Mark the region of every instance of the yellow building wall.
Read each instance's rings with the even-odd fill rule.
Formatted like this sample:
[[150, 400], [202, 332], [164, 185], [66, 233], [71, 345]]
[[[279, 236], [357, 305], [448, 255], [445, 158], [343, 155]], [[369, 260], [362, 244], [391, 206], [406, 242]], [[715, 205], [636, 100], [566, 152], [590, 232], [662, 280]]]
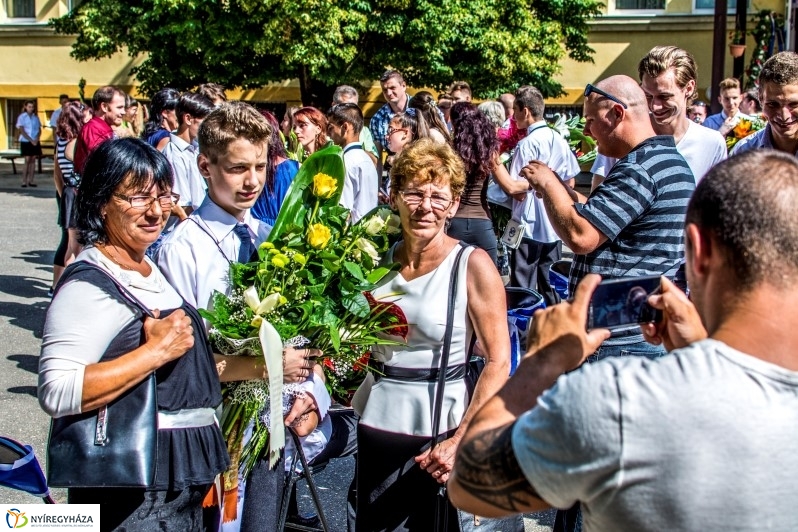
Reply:
[[[79, 63], [70, 57], [72, 38], [64, 36], [56, 36], [46, 23], [50, 18], [67, 13], [68, 0], [36, 0], [36, 21], [22, 21], [7, 18], [5, 11], [6, 2], [0, 0], [0, 149], [7, 149], [6, 112], [6, 99], [33, 99], [37, 101], [40, 119], [46, 124], [52, 111], [58, 107], [58, 95], [63, 93], [78, 97], [78, 81], [86, 79], [85, 98], [89, 98], [97, 88], [107, 84], [113, 84], [139, 97], [129, 71], [137, 63], [122, 52], [108, 59]], [[637, 65], [640, 58], [655, 45], [671, 44], [685, 48], [695, 56], [698, 66], [699, 95], [703, 98], [711, 81], [711, 66], [714, 20], [711, 14], [691, 15], [693, 0], [668, 0], [664, 11], [645, 14], [617, 11], [614, 0], [607, 0], [606, 14], [590, 24], [589, 43], [595, 50], [594, 63], [579, 63], [566, 58], [557, 79], [567, 92], [566, 96], [548, 100], [547, 104], [576, 105], [581, 103], [584, 85], [616, 74], [625, 74], [637, 78]], [[289, 106], [301, 106], [297, 80], [289, 80], [254, 90], [228, 90], [228, 98], [252, 101], [284, 102]], [[379, 84], [374, 82], [360, 98], [366, 116], [372, 115], [383, 102]], [[769, 9], [784, 14], [783, 0], [759, 0], [750, 10]], [[726, 55], [725, 72], [732, 72], [732, 58]], [[52, 142], [51, 130], [45, 129], [43, 142]], [[728, 15], [727, 30], [734, 26], [734, 15]], [[749, 37], [746, 64], [750, 57], [753, 40]], [[415, 93], [418, 89], [410, 88], [408, 92]]]

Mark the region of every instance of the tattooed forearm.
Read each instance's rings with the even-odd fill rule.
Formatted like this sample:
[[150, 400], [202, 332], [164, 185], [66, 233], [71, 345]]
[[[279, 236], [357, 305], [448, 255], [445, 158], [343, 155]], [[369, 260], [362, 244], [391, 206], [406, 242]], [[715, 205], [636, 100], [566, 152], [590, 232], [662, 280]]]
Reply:
[[516, 459], [511, 443], [512, 424], [503, 427], [487, 430], [460, 447], [459, 455], [455, 465], [459, 483], [465, 491], [476, 497], [502, 509], [520, 512], [528, 508], [533, 499], [541, 498], [525, 477]]

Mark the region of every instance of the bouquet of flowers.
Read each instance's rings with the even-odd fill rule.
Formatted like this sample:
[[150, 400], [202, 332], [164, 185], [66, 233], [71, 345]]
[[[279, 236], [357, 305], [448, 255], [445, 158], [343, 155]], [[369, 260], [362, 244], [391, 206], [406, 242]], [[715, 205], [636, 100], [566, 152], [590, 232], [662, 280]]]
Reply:
[[563, 115], [555, 114], [556, 119], [554, 123], [551, 127], [556, 130], [566, 139], [580, 166], [592, 164], [598, 154], [595, 140], [584, 134], [585, 119], [575, 115], [567, 119]]
[[764, 119], [757, 117], [751, 117], [749, 118], [741, 118], [736, 125], [726, 136], [726, 145], [728, 152], [731, 152], [734, 146], [742, 139], [764, 128], [766, 124]]
[[[400, 309], [392, 303], [376, 301], [369, 291], [393, 268], [380, 266], [380, 255], [388, 249], [390, 236], [400, 232], [399, 218], [386, 207], [377, 208], [355, 224], [351, 223], [349, 210], [338, 204], [345, 176], [340, 148], [332, 146], [311, 155], [301, 168], [290, 188], [268, 240], [259, 247], [259, 261], [247, 264], [233, 264], [231, 271], [232, 294], [215, 293], [212, 310], [201, 313], [212, 325], [210, 336], [212, 345], [222, 353], [263, 356], [267, 359], [268, 381], [248, 381], [227, 386], [222, 428], [235, 461], [238, 448], [242, 473], [246, 475], [268, 447], [273, 462], [282, 444], [282, 414], [290, 407], [294, 386], [282, 384], [282, 349], [284, 345], [299, 346], [308, 344], [324, 351], [322, 362], [331, 396], [345, 401], [365, 376], [371, 345], [398, 343], [379, 333], [403, 337], [407, 336], [407, 323]], [[252, 438], [241, 447], [243, 429], [254, 421]]]

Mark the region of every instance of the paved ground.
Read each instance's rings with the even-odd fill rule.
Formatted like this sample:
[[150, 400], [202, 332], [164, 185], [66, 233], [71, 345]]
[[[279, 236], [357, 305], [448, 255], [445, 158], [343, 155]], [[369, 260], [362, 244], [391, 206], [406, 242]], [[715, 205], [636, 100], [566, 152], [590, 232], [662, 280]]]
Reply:
[[[37, 188], [20, 188], [20, 175], [12, 175], [10, 163], [0, 163], [0, 434], [31, 444], [45, 469], [45, 451], [50, 419], [40, 410], [36, 399], [37, 371], [43, 321], [48, 303], [47, 291], [51, 284], [53, 254], [61, 237], [56, 222], [55, 193], [52, 178], [52, 165], [45, 161], [43, 173], [36, 176]], [[317, 478], [324, 506], [328, 513], [332, 531], [345, 531], [344, 507], [345, 493], [352, 476], [353, 459], [334, 460]], [[552, 512], [529, 515], [526, 521], [526, 531], [551, 531]], [[41, 502], [37, 498], [24, 493], [0, 487], [0, 504]], [[309, 509], [310, 498], [300, 490], [300, 506]], [[64, 503], [64, 490], [55, 490], [55, 498]]]

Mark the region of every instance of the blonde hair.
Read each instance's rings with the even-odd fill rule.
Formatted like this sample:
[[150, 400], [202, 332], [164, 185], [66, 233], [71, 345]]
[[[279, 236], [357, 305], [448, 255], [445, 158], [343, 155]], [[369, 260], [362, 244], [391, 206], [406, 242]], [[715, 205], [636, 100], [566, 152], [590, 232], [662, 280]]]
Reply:
[[397, 157], [391, 169], [391, 192], [397, 194], [410, 180], [417, 180], [422, 184], [432, 183], [439, 186], [449, 185], [454, 197], [459, 197], [462, 193], [466, 184], [465, 168], [464, 164], [460, 158], [448, 144], [440, 144], [429, 138], [422, 138], [408, 145]]
[[[641, 82], [645, 73], [654, 79], [670, 69], [674, 70], [675, 81], [680, 89], [684, 89], [689, 82], [697, 79], [697, 68], [694, 59], [690, 53], [685, 50], [675, 46], [656, 46], [650, 50], [648, 54], [642, 58], [638, 66], [638, 71]], [[695, 88], [692, 93], [687, 96], [688, 103], [692, 101], [696, 96]]]

